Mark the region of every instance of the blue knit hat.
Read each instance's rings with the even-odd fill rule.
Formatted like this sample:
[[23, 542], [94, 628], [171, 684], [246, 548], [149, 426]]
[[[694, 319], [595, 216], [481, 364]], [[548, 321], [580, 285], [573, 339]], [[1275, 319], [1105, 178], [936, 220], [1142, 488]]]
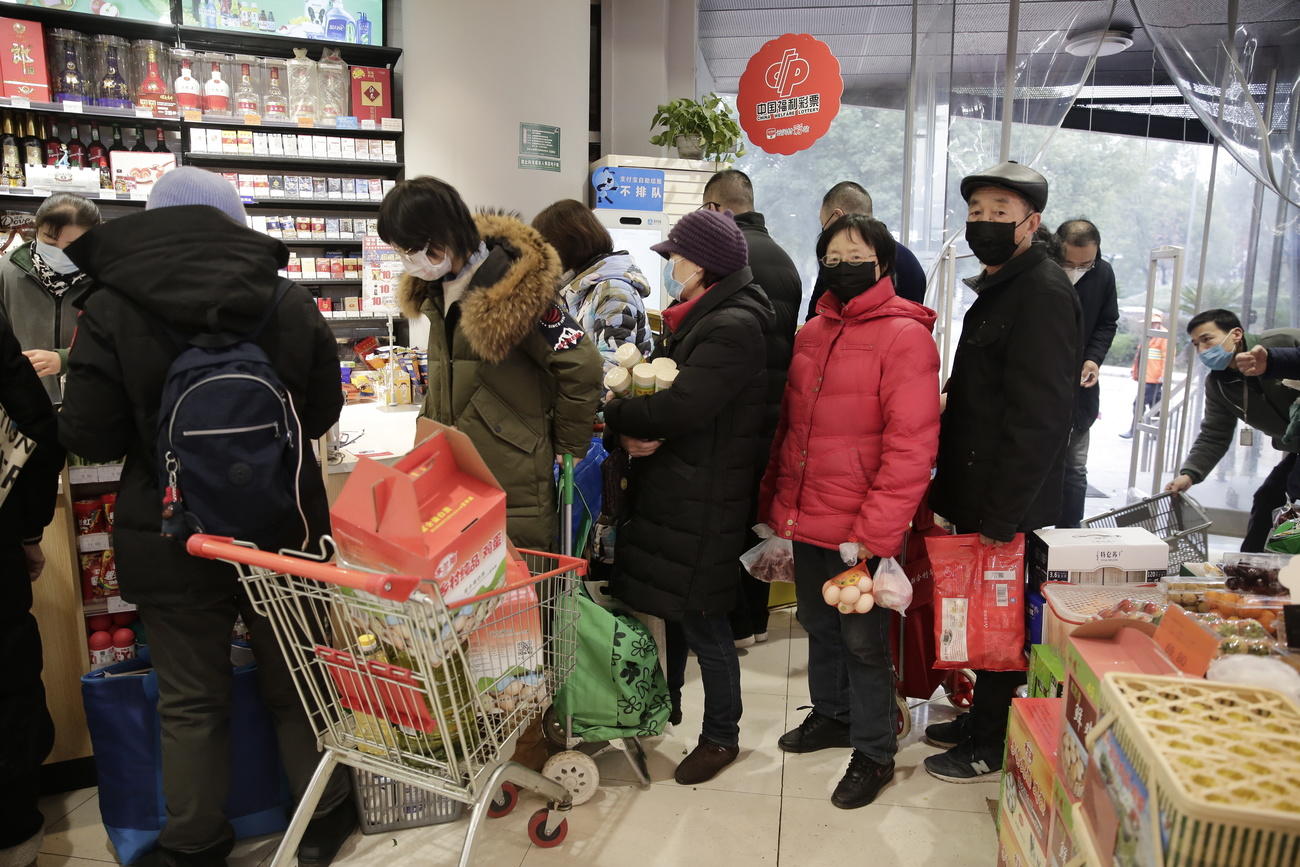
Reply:
[[220, 175], [192, 166], [177, 168], [165, 174], [154, 184], [146, 205], [147, 210], [167, 207], [191, 205], [208, 205], [216, 208], [241, 225], [246, 225], [246, 214], [240, 197], [235, 187]]
[[748, 250], [746, 241], [730, 211], [697, 210], [683, 216], [671, 229], [667, 240], [654, 245], [650, 248], [666, 259], [677, 253], [716, 276], [727, 276], [748, 266]]

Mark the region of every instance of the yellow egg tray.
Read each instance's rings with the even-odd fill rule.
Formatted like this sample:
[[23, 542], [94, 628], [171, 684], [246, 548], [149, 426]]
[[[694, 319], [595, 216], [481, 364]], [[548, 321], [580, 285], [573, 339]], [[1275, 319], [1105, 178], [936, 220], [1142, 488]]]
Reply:
[[1290, 867], [1300, 864], [1300, 707], [1277, 691], [1184, 678], [1108, 673], [1102, 682], [1101, 697], [1103, 717], [1095, 737], [1112, 725], [1127, 756], [1152, 791], [1167, 829], [1162, 863], [1171, 867]]

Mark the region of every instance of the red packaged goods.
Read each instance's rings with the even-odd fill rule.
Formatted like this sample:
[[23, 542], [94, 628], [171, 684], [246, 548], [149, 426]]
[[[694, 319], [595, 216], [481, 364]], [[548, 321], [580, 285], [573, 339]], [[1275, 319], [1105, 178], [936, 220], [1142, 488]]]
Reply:
[[112, 635], [112, 642], [114, 661], [120, 661], [135, 658], [136, 654], [136, 647], [135, 634], [131, 629], [123, 627], [114, 631]]
[[103, 584], [103, 574], [104, 562], [102, 552], [97, 551], [80, 555], [80, 561], [83, 599], [88, 601], [105, 596]]
[[89, 636], [88, 642], [91, 670], [101, 669], [115, 662], [112, 639], [112, 635], [106, 631], [96, 631]]
[[25, 98], [31, 101], [50, 102], [50, 93], [42, 25], [33, 21], [0, 18], [0, 28], [4, 36], [4, 44], [0, 49], [0, 73], [3, 77], [3, 95], [11, 98], [16, 97]]
[[86, 618], [87, 630], [92, 633], [102, 631], [109, 631], [117, 625], [126, 625], [124, 624], [116, 624], [114, 617], [107, 614], [102, 614], [90, 616]]
[[129, 626], [137, 621], [138, 617], [135, 611], [116, 612], [111, 617], [111, 622], [116, 627], [122, 627]]
[[104, 517], [104, 522], [106, 531], [111, 532], [113, 528], [115, 507], [117, 496], [115, 492], [102, 495], [101, 501]]
[[371, 120], [377, 123], [384, 118], [392, 117], [392, 99], [391, 76], [389, 69], [353, 66], [350, 71], [351, 83], [351, 113], [360, 120]]
[[936, 659], [933, 667], [941, 669], [1025, 670], [1024, 535], [1019, 533], [1012, 542], [994, 547], [981, 544], [979, 535], [970, 535], [926, 538], [934, 579]]
[[83, 535], [104, 532], [106, 527], [102, 501], [97, 500], [79, 500], [73, 502], [73, 509], [78, 535]]
[[102, 561], [102, 584], [105, 596], [116, 596], [120, 591], [116, 573], [115, 554], [111, 548], [100, 553]]

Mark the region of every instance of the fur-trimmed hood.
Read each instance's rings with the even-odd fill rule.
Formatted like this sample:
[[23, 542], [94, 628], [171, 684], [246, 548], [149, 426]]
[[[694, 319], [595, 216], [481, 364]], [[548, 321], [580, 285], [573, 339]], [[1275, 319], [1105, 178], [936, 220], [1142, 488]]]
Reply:
[[[557, 288], [562, 270], [558, 256], [537, 231], [510, 215], [481, 212], [474, 216], [477, 230], [490, 252], [472, 279], [462, 300], [459, 327], [476, 355], [490, 362], [500, 362], [538, 325], [547, 309], [557, 301]], [[441, 304], [441, 281], [426, 281], [405, 274], [399, 282], [398, 299], [405, 316], [418, 316], [429, 303]]]

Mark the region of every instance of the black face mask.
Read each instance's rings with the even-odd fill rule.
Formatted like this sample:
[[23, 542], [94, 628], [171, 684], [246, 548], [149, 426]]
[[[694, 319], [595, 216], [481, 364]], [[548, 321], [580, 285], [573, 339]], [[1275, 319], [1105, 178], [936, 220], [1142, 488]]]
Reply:
[[824, 265], [820, 266], [820, 282], [844, 305], [877, 283], [877, 263], [872, 262], [856, 265], [842, 262], [836, 266], [830, 267]]
[[1013, 257], [1019, 245], [1015, 239], [1015, 231], [1026, 219], [1015, 223], [980, 221], [968, 221], [966, 225], [966, 240], [972, 252], [984, 265], [1001, 266]]

